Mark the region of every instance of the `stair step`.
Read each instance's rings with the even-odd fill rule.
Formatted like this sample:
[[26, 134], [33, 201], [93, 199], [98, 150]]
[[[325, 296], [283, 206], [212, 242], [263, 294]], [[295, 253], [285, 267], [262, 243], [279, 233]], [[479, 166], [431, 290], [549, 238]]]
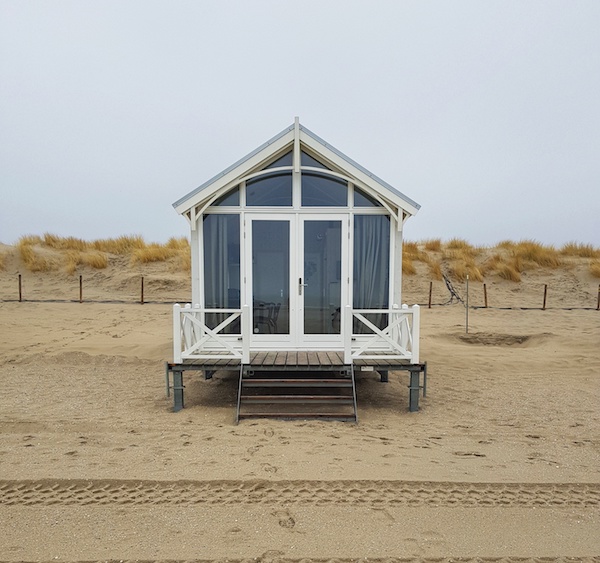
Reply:
[[349, 379], [301, 379], [293, 378], [253, 379], [244, 378], [242, 382], [243, 387], [276, 387], [280, 386], [299, 387], [352, 387], [352, 381]]
[[284, 403], [289, 404], [293, 403], [298, 404], [308, 402], [313, 404], [318, 403], [335, 403], [336, 405], [341, 404], [353, 404], [353, 396], [335, 396], [325, 395], [321, 396], [315, 395], [241, 395], [242, 402], [247, 403]]
[[323, 418], [348, 421], [355, 421], [356, 417], [354, 413], [343, 414], [341, 413], [328, 413], [322, 412], [318, 413], [308, 412], [301, 413], [301, 412], [296, 413], [282, 412], [255, 412], [251, 413], [240, 413], [238, 419], [259, 418], [293, 418], [308, 419]]

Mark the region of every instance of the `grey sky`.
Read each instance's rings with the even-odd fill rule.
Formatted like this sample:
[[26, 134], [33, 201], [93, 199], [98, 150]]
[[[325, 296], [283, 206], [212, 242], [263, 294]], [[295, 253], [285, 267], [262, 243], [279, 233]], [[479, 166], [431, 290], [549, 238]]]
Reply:
[[556, 245], [573, 240], [600, 245], [600, 1], [530, 1], [248, 1], [0, 1], [0, 242], [13, 243], [22, 235], [48, 232], [91, 239], [137, 233], [154, 242], [188, 234], [187, 222], [172, 210], [172, 203], [283, 129], [298, 115], [303, 125], [422, 205], [420, 213], [406, 224], [408, 240], [461, 237], [478, 244], [492, 244], [502, 240], [531, 238]]

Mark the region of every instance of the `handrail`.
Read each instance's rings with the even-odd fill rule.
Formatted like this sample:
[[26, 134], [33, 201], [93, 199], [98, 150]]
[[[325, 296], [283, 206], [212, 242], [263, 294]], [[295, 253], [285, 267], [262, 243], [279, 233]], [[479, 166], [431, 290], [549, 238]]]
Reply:
[[[252, 319], [250, 305], [245, 305], [238, 309], [201, 308], [197, 306], [174, 304], [173, 309], [173, 355], [175, 363], [181, 363], [186, 359], [235, 359], [248, 365], [250, 356], [250, 341], [252, 333]], [[417, 304], [411, 307], [406, 305], [383, 309], [355, 309], [348, 305], [344, 309], [344, 363], [351, 364], [358, 359], [365, 360], [372, 359], [403, 360], [415, 365], [419, 363], [420, 308]], [[220, 314], [227, 316], [218, 325], [212, 328], [207, 325], [205, 320], [206, 314]], [[387, 316], [387, 326], [380, 328], [366, 317], [374, 314]], [[222, 334], [222, 330], [238, 319], [240, 320], [240, 333], [228, 335]], [[355, 320], [368, 329], [365, 333], [353, 333]]]
[[[198, 304], [192, 308], [191, 304], [187, 304], [183, 307], [176, 303], [173, 307], [173, 331], [174, 361], [181, 364], [184, 359], [239, 359], [243, 363], [249, 363], [249, 337], [251, 326], [249, 305], [245, 305], [238, 309], [201, 308]], [[228, 338], [220, 332], [240, 317], [241, 341], [237, 338]], [[206, 324], [205, 319], [206, 314], [221, 314], [229, 315], [215, 327], [211, 328]]]
[[[348, 305], [345, 312], [344, 349], [345, 363], [351, 363], [357, 359], [381, 359], [406, 360], [413, 364], [419, 363], [420, 308], [417, 304], [410, 308], [406, 304], [399, 308], [396, 304], [392, 308], [380, 309], [355, 309]], [[380, 328], [364, 316], [370, 314], [388, 315], [388, 321], [387, 326]], [[357, 334], [353, 333], [355, 319], [370, 330], [365, 334]]]

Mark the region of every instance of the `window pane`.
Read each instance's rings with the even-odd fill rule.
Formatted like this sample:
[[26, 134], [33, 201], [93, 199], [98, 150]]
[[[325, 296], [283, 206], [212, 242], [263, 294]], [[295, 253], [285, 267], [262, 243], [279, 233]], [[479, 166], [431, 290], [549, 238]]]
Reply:
[[215, 206], [240, 206], [239, 191], [239, 187], [236, 187], [223, 195], [216, 200], [212, 205]]
[[341, 221], [313, 220], [305, 220], [304, 228], [304, 334], [340, 334], [341, 292]]
[[301, 166], [305, 166], [316, 167], [325, 169], [329, 169], [325, 165], [308, 154], [303, 151], [301, 153]]
[[290, 151], [273, 162], [264, 168], [266, 169], [279, 167], [290, 166], [294, 165], [293, 164], [293, 155], [292, 151]]
[[246, 184], [246, 205], [251, 206], [292, 206], [292, 176], [291, 172], [283, 172], [281, 173], [272, 173], [249, 180]]
[[362, 190], [355, 187], [354, 190], [354, 207], [382, 207], [382, 204], [374, 198]]
[[253, 220], [252, 225], [252, 280], [253, 302], [253, 333], [258, 334], [289, 334], [289, 296], [290, 242], [290, 221], [268, 220]]
[[[387, 309], [389, 304], [389, 264], [390, 242], [390, 221], [389, 216], [379, 215], [354, 215], [354, 261], [353, 268], [354, 272], [353, 305], [355, 309]], [[370, 315], [366, 316], [371, 322], [380, 328], [384, 328], [387, 323], [387, 315], [381, 314]], [[354, 329], [355, 333], [371, 332], [362, 322], [355, 321]]]
[[[204, 295], [206, 308], [231, 308], [236, 309], [240, 307], [240, 222], [239, 215], [222, 214], [206, 214], [203, 220], [204, 280]], [[206, 314], [206, 321], [209, 328], [214, 328], [230, 314]], [[226, 327], [221, 333], [228, 334], [240, 334], [240, 322], [236, 320]]]
[[340, 207], [347, 206], [347, 182], [339, 179], [317, 173], [302, 172], [302, 206], [336, 206]]

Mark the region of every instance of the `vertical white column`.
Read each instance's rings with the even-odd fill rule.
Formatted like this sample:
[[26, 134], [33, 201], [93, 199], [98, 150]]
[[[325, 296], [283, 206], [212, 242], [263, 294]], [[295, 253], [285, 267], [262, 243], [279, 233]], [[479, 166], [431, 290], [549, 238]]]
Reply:
[[[391, 302], [397, 304], [402, 303], [402, 279], [403, 237], [402, 224], [399, 217], [392, 217], [392, 234], [391, 232], [393, 253], [392, 260], [392, 270], [393, 274], [392, 285], [393, 283], [392, 291]], [[394, 218], [397, 224], [395, 229], [393, 229]], [[398, 216], [402, 217], [402, 211], [400, 211]]]
[[248, 304], [244, 304], [242, 308], [242, 317], [241, 321], [242, 335], [242, 364], [250, 364], [250, 340], [252, 328], [252, 322], [250, 306]]
[[348, 364], [352, 364], [352, 352], [351, 348], [352, 344], [352, 329], [353, 321], [352, 308], [349, 304], [344, 307], [344, 312], [343, 325], [344, 329], [343, 333], [344, 343], [344, 363], [348, 365]]
[[178, 304], [174, 304], [173, 309], [173, 357], [174, 363], [182, 363], [181, 346], [181, 306]]
[[411, 363], [415, 364], [419, 363], [420, 343], [420, 306], [415, 304], [412, 308], [413, 317], [412, 330], [412, 354]]

